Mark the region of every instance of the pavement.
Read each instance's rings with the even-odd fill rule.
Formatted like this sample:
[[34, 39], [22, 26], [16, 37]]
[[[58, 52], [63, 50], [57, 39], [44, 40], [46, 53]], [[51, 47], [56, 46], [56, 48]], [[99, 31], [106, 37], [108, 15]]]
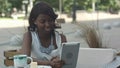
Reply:
[[[88, 24], [94, 23], [96, 25], [96, 22], [100, 22], [98, 23], [99, 24], [100, 29], [102, 33], [102, 35], [104, 37], [104, 41], [105, 43], [103, 44], [110, 45], [108, 47], [112, 47], [115, 48], [115, 49], [118, 48], [118, 51], [120, 48], [118, 48], [120, 44], [119, 40], [120, 40], [120, 31], [119, 31], [120, 30], [120, 26], [119, 27], [120, 19], [119, 18], [120, 18], [120, 15], [111, 15], [111, 14], [106, 14], [106, 13], [99, 13], [99, 17], [97, 17], [96, 13], [95, 14], [90, 14], [90, 13], [79, 13], [79, 14], [77, 14], [77, 22], [79, 25], [80, 23], [88, 23]], [[4, 42], [9, 41], [13, 36], [15, 36], [15, 35], [23, 35], [25, 31], [27, 31], [27, 26], [28, 26], [28, 23], [27, 20], [18, 20], [16, 19], [15, 21], [14, 19], [1, 19], [0, 22], [1, 25], [0, 25], [0, 43]], [[79, 33], [79, 30], [80, 29], [78, 25], [73, 23], [70, 23], [72, 21], [72, 19], [67, 17], [67, 16], [65, 16], [64, 15], [63, 16], [61, 15], [61, 17], [58, 18], [64, 17], [65, 20], [66, 21], [66, 23], [62, 23], [61, 26], [63, 27], [61, 29], [56, 29], [58, 31], [66, 35], [68, 42], [73, 42], [74, 41], [74, 42], [80, 42], [81, 43], [81, 47], [88, 47], [87, 43], [85, 41], [82, 37], [81, 38], [79, 34], [81, 34]], [[19, 49], [20, 48], [20, 46], [11, 46], [9, 44], [8, 45], [0, 45], [0, 54], [1, 54], [0, 58], [3, 58], [3, 59], [0, 59], [0, 68], [5, 68], [6, 66], [4, 66], [3, 62], [4, 63], [4, 60], [3, 59], [4, 59], [4, 56], [3, 56], [3, 51], [5, 51], [5, 50], [10, 50], [10, 49]], [[115, 47], [113, 47], [113, 44]], [[110, 42], [108, 43], [108, 42]], [[118, 26], [117, 26], [118, 25]], [[110, 28], [109, 27], [110, 27]]]

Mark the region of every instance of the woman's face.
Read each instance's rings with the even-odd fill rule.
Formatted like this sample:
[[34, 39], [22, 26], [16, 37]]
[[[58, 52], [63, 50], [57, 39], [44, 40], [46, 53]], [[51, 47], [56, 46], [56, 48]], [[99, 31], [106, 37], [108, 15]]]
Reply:
[[53, 19], [49, 16], [44, 14], [40, 14], [37, 18], [34, 23], [35, 23], [38, 29], [38, 31], [45, 32], [45, 33], [48, 32], [46, 33], [50, 32], [49, 33], [53, 30], [54, 30], [55, 23], [54, 19]]

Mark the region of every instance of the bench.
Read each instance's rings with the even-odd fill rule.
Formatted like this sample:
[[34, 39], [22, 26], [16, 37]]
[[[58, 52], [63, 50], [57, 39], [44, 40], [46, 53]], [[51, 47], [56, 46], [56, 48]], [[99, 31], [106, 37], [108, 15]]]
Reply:
[[56, 24], [55, 28], [61, 28], [61, 24], [64, 23], [65, 23], [65, 19], [63, 18], [58, 18], [60, 19], [56, 19]]
[[4, 57], [5, 57], [4, 61], [4, 65], [7, 66], [13, 66], [14, 62], [13, 61], [13, 56], [21, 53], [17, 50], [7, 50], [5, 51], [4, 52]]

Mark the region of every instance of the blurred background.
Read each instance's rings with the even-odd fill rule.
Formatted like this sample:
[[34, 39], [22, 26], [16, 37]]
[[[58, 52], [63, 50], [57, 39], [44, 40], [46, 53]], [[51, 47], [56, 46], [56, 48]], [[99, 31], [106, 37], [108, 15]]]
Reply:
[[0, 0], [0, 18], [12, 18], [17, 19], [15, 18], [22, 19], [26, 19], [29, 15], [29, 13], [33, 5], [38, 1], [45, 1], [49, 3], [60, 16], [60, 14], [64, 14], [68, 17], [71, 17], [73, 22], [74, 21], [76, 20], [76, 15], [77, 11], [78, 13], [82, 11], [85, 11], [90, 13], [93, 12], [97, 11], [101, 11], [113, 14], [118, 14], [120, 9], [120, 0]]

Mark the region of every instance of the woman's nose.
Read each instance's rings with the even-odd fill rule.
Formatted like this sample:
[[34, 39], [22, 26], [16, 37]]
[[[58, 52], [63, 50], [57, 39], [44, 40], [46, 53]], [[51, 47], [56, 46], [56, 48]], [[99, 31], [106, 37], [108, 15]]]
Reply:
[[45, 24], [46, 26], [50, 26], [50, 22], [46, 21]]

